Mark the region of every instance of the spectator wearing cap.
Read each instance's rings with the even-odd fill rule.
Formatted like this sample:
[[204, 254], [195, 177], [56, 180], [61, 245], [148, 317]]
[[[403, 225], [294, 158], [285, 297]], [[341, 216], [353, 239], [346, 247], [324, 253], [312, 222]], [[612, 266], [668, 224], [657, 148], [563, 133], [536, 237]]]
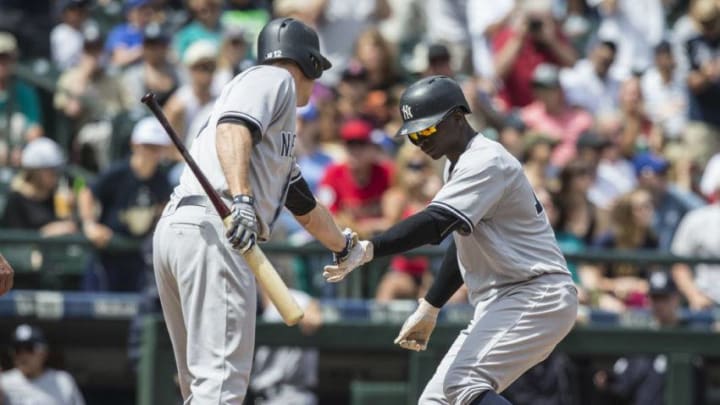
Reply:
[[[628, 357], [622, 357], [616, 360], [611, 370], [598, 370], [593, 377], [595, 388], [599, 390], [598, 403], [630, 403], [638, 405], [654, 405], [666, 403], [666, 395], [665, 390], [668, 359], [666, 354], [657, 354], [653, 355], [636, 355]], [[677, 289], [671, 277], [666, 273], [661, 271], [652, 273], [649, 277], [649, 287], [650, 307], [652, 315], [652, 326], [661, 329], [673, 329], [687, 327], [688, 321], [680, 316], [680, 302]], [[687, 405], [697, 405], [706, 404], [705, 397], [705, 375], [702, 358], [693, 358], [691, 362], [692, 366], [692, 373], [690, 377], [692, 381], [693, 401]]]
[[21, 161], [21, 170], [11, 184], [11, 191], [0, 223], [6, 228], [37, 230], [44, 236], [55, 236], [74, 233], [78, 231], [72, 216], [73, 199], [68, 190], [66, 178], [62, 176], [62, 170], [65, 164], [65, 158], [58, 144], [48, 138], [42, 137], [30, 142], [23, 150]]
[[588, 162], [596, 168], [595, 180], [588, 193], [588, 198], [602, 212], [608, 212], [617, 198], [635, 189], [637, 182], [634, 168], [631, 162], [623, 157], [617, 145], [612, 139], [594, 130], [588, 130], [581, 135], [577, 143], [578, 155], [580, 159]]
[[561, 83], [569, 104], [580, 107], [594, 115], [618, 110], [620, 81], [610, 74], [610, 69], [614, 62], [616, 53], [616, 44], [611, 41], [598, 41], [590, 52], [589, 57], [580, 60], [573, 67], [562, 69], [560, 76]]
[[102, 39], [99, 32], [95, 30], [86, 30], [82, 55], [78, 64], [64, 72], [59, 78], [54, 99], [54, 106], [71, 119], [76, 135], [74, 147], [78, 149], [81, 155], [81, 165], [95, 171], [106, 167], [109, 163], [111, 134], [112, 136], [111, 120], [118, 114], [136, 105], [137, 100], [133, 100], [117, 75], [107, 71], [104, 61]]
[[442, 44], [432, 44], [428, 47], [427, 54], [427, 67], [423, 73], [424, 78], [425, 77], [436, 75], [441, 75], [451, 77], [455, 76], [451, 65], [451, 56], [450, 52], [446, 46]]
[[689, 91], [689, 124], [686, 129], [683, 137], [686, 153], [690, 155], [691, 159], [703, 167], [712, 155], [720, 151], [720, 89], [720, 6], [714, 0], [698, 0], [693, 3], [690, 13], [700, 28], [701, 33], [687, 42], [686, 47], [690, 70], [687, 76], [687, 84]]
[[11, 352], [14, 368], [0, 374], [0, 393], [4, 393], [7, 404], [85, 405], [84, 399], [73, 377], [67, 372], [47, 367], [46, 362], [49, 354], [47, 341], [41, 329], [27, 324], [21, 324], [15, 330], [11, 339]]
[[[131, 100], [139, 101], [146, 92], [152, 91], [156, 96], [159, 104], [163, 106], [170, 96], [181, 85], [177, 70], [168, 57], [169, 36], [159, 24], [153, 23], [144, 28], [142, 55], [140, 62], [127, 68], [122, 75], [122, 80]], [[138, 108], [145, 108], [137, 102]]]
[[364, 237], [368, 237], [373, 234], [386, 228], [387, 224], [383, 217], [381, 204], [383, 194], [390, 188], [393, 170], [390, 162], [380, 161], [380, 149], [373, 141], [373, 127], [371, 123], [362, 119], [350, 119], [342, 125], [340, 133], [346, 149], [346, 162], [331, 164], [325, 172], [318, 189], [318, 199], [331, 211], [339, 225], [351, 227]]
[[154, 12], [151, 4], [151, 0], [125, 0], [124, 7], [126, 22], [119, 25], [114, 28], [109, 32], [105, 46], [105, 50], [110, 56], [110, 62], [119, 67], [124, 67], [138, 61], [142, 56], [142, 52], [143, 32], [146, 26], [152, 22]]
[[88, 9], [90, 5], [90, 0], [60, 0], [61, 18], [61, 22], [52, 29], [50, 36], [52, 62], [62, 71], [75, 66], [80, 60], [83, 48], [84, 39], [83, 30], [97, 28], [96, 23], [88, 18]]
[[533, 88], [534, 73], [537, 67], [542, 64], [552, 64], [564, 67], [569, 67], [575, 64], [576, 58], [575, 52], [556, 23], [551, 12], [551, 1], [545, 0], [524, 1], [513, 17], [504, 24], [492, 38], [493, 59], [495, 63], [494, 67], [496, 76], [503, 84], [500, 97], [508, 108], [528, 106], [535, 98]]
[[114, 235], [131, 238], [142, 239], [150, 235], [163, 206], [169, 198], [172, 189], [165, 174], [159, 169], [160, 161], [168, 154], [170, 139], [154, 117], [145, 117], [135, 125], [131, 138], [131, 153], [129, 159], [117, 162], [99, 174], [91, 186], [82, 190], [79, 197], [78, 208], [84, 234], [98, 249], [95, 256], [87, 266], [84, 282], [84, 289], [92, 291], [140, 291], [144, 282], [144, 262], [139, 250], [126, 253], [113, 253], [102, 250]]
[[173, 39], [173, 46], [180, 59], [184, 60], [186, 51], [197, 41], [203, 40], [213, 42], [216, 46], [220, 45], [222, 37], [222, 28], [220, 21], [223, 3], [222, 0], [189, 0], [188, 5], [193, 18], [191, 22], [176, 33]]
[[355, 62], [351, 62], [342, 73], [340, 81], [336, 87], [337, 93], [337, 107], [341, 116], [345, 119], [355, 118], [360, 115], [365, 103], [369, 90], [367, 70], [360, 64]]
[[552, 164], [556, 167], [563, 167], [576, 156], [576, 144], [580, 134], [592, 126], [592, 116], [582, 109], [567, 104], [559, 78], [559, 70], [555, 65], [541, 64], [534, 70], [532, 80], [533, 90], [536, 101], [521, 109], [520, 115], [529, 130], [542, 132], [559, 141], [551, 159]]
[[42, 135], [40, 102], [35, 89], [16, 77], [15, 72], [18, 55], [17, 41], [13, 35], [7, 32], [0, 32], [0, 166], [9, 164], [13, 155], [18, 156], [21, 145]]
[[648, 114], [650, 119], [663, 130], [664, 138], [668, 140], [679, 141], [686, 124], [688, 103], [687, 86], [685, 82], [685, 75], [677, 67], [671, 44], [664, 40], [654, 48], [654, 64], [643, 75], [641, 81], [642, 94], [645, 101]]
[[[720, 256], [720, 225], [720, 197], [720, 179], [716, 179], [714, 194], [716, 198], [715, 202], [709, 205], [692, 210], [683, 217], [673, 238], [671, 252], [675, 255], [705, 258]], [[682, 263], [678, 263], [673, 266], [672, 272], [674, 280], [691, 309], [698, 310], [720, 306], [720, 265], [703, 263], [692, 266]]]
[[223, 86], [228, 83], [238, 74], [254, 64], [251, 60], [245, 59], [248, 52], [248, 43], [245, 38], [246, 32], [240, 27], [233, 26], [224, 29], [217, 63], [217, 69], [213, 81], [213, 90], [216, 94], [220, 94]]
[[660, 249], [666, 251], [670, 250], [674, 235], [681, 220], [690, 211], [704, 205], [704, 201], [694, 193], [682, 190], [672, 184], [668, 179], [668, 172], [670, 168], [670, 162], [662, 156], [650, 153], [643, 153], [636, 156], [633, 161], [639, 187], [645, 188], [652, 193], [655, 209], [655, 215], [653, 227], [658, 236]]
[[204, 121], [217, 95], [213, 91], [212, 84], [217, 65], [218, 49], [213, 41], [201, 40], [192, 44], [185, 53], [183, 63], [188, 72], [188, 82], [179, 87], [170, 97], [164, 107], [164, 111], [169, 121], [178, 134], [188, 142], [197, 134], [190, 132], [192, 127], [197, 127], [196, 121]]

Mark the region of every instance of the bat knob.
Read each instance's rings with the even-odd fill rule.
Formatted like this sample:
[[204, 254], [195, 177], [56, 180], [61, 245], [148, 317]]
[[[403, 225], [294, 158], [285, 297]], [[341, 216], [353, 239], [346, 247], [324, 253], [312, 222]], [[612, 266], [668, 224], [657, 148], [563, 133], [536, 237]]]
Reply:
[[156, 98], [153, 92], [148, 92], [141, 98], [141, 102], [145, 104], [147, 104]]

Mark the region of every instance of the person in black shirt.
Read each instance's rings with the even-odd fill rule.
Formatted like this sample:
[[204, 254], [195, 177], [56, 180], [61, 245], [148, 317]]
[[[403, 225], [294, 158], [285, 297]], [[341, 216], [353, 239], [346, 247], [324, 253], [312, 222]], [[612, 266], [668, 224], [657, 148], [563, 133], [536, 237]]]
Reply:
[[16, 229], [37, 230], [44, 236], [55, 236], [77, 232], [77, 228], [72, 218], [72, 196], [67, 186], [67, 179], [61, 176], [61, 170], [65, 163], [65, 159], [59, 146], [53, 141], [44, 136], [30, 142], [24, 149], [21, 156], [21, 163], [22, 169], [14, 179], [7, 200], [7, 204], [0, 221], [1, 227]]
[[79, 200], [79, 210], [83, 233], [99, 250], [89, 265], [85, 275], [84, 288], [91, 291], [140, 291], [144, 283], [144, 263], [140, 250], [131, 252], [113, 252], [103, 250], [114, 235], [142, 239], [150, 236], [163, 206], [168, 199], [172, 190], [166, 175], [159, 168], [160, 161], [167, 153], [170, 140], [158, 122], [153, 117], [145, 117], [135, 126], [131, 139], [131, 155], [129, 159], [117, 162], [101, 173], [93, 184], [81, 192]]

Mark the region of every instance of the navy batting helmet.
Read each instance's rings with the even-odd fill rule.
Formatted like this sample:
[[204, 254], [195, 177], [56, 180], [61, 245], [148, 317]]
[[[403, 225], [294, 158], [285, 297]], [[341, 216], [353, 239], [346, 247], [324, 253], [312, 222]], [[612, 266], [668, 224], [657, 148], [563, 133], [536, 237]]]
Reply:
[[258, 62], [262, 64], [277, 60], [288, 59], [297, 63], [302, 71], [308, 78], [315, 79], [319, 78], [324, 70], [328, 69], [333, 65], [320, 53], [318, 36], [314, 30], [300, 21], [290, 18], [281, 18], [270, 21], [260, 32], [257, 45]]
[[400, 110], [403, 120], [403, 124], [396, 135], [405, 135], [425, 130], [436, 125], [441, 121], [452, 111], [459, 109], [467, 114], [471, 112], [462, 90], [454, 80], [448, 77], [435, 75], [424, 78], [412, 84], [405, 90], [400, 99]]

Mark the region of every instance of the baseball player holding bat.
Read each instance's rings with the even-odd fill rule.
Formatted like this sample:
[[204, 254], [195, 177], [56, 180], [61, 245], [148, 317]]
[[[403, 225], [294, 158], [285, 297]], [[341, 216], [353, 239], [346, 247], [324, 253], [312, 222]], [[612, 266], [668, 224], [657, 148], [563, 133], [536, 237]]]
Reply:
[[475, 132], [464, 117], [471, 111], [460, 88], [451, 78], [432, 75], [413, 84], [401, 95], [400, 108], [404, 123], [399, 132], [434, 159], [446, 156], [445, 184], [424, 210], [402, 221], [368, 241], [360, 241], [345, 261], [325, 267], [324, 276], [330, 282], [340, 281], [355, 268], [375, 257], [397, 254], [429, 243], [438, 243], [452, 233], [453, 241], [445, 255], [438, 277], [416, 310], [404, 323], [395, 343], [409, 350], [425, 350], [440, 309], [464, 282], [467, 286], [471, 303], [475, 306], [473, 319], [454, 341], [419, 400], [420, 404], [504, 405], [510, 403], [499, 394], [528, 369], [545, 359], [573, 326], [577, 309], [577, 293], [542, 206], [536, 198], [519, 162], [499, 144]]
[[[296, 163], [294, 155], [296, 106], [307, 104], [314, 81], [332, 65], [320, 52], [317, 34], [301, 22], [288, 18], [270, 21], [259, 34], [257, 54], [260, 64], [239, 74], [223, 88], [207, 122], [196, 137], [188, 153], [214, 192], [207, 193], [193, 171], [186, 169], [159, 221], [154, 236], [154, 265], [159, 294], [177, 365], [180, 389], [186, 404], [241, 404], [245, 396], [253, 356], [257, 296], [255, 282], [246, 254], [256, 251], [255, 243], [269, 238], [280, 211], [286, 206], [311, 234], [335, 254], [335, 263], [342, 263], [353, 249], [359, 249], [349, 231], [341, 232], [326, 209], [316, 202]], [[219, 194], [231, 208], [225, 227], [217, 209], [208, 198]]]

